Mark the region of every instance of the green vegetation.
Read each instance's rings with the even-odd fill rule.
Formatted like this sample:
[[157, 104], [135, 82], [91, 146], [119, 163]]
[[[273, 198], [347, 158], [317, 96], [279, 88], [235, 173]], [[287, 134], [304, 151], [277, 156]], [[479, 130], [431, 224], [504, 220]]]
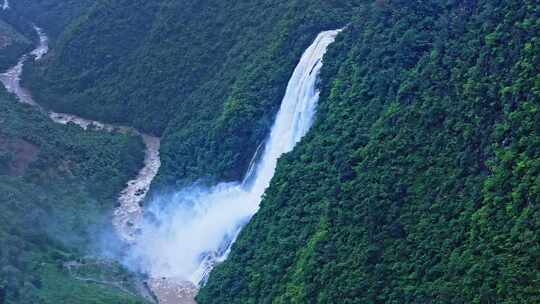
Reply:
[[[18, 103], [2, 89], [0, 93], [0, 287], [6, 294], [5, 303], [29, 304], [44, 303], [144, 303], [140, 299], [124, 292], [113, 286], [77, 280], [65, 267], [65, 263], [80, 259], [81, 255], [97, 250], [98, 241], [104, 232], [110, 230], [110, 213], [116, 201], [116, 197], [129, 178], [135, 176], [142, 163], [144, 145], [138, 137], [83, 130], [74, 125], [64, 126], [57, 125], [32, 107]], [[133, 279], [117, 266], [107, 266], [118, 268], [116, 275], [111, 277], [126, 284]]]
[[0, 71], [5, 71], [10, 67], [16, 64], [19, 59], [22, 55], [31, 51], [32, 49], [32, 42], [7, 23], [0, 20]]
[[163, 135], [162, 161], [164, 166], [155, 184], [171, 186], [176, 182], [188, 182], [202, 178], [217, 180], [237, 180], [243, 175], [256, 148], [265, 138], [290, 76], [301, 54], [321, 30], [343, 27], [348, 21], [355, 1], [318, 1], [308, 0], [282, 1], [268, 0], [246, 1], [168, 1], [131, 1], [100, 1], [81, 17], [74, 21], [59, 38], [53, 55], [28, 71], [27, 82], [40, 102], [60, 111], [73, 112], [87, 117], [133, 125], [148, 132]]
[[71, 22], [88, 11], [95, 1], [91, 0], [66, 0], [62, 1], [56, 0], [19, 0], [10, 2], [11, 9], [1, 13], [11, 22], [20, 28], [25, 28], [28, 33], [32, 33], [31, 23], [41, 27], [46, 26], [47, 34], [55, 41], [58, 36], [64, 32]]
[[[227, 261], [216, 268], [198, 297], [199, 303], [273, 303], [540, 303], [540, 73], [540, 4], [533, 0], [374, 0], [324, 1], [320, 0], [190, 1], [99, 0], [92, 5], [83, 1], [25, 0], [13, 10], [30, 19], [38, 18], [54, 38], [54, 51], [38, 64], [28, 68], [26, 80], [40, 102], [52, 108], [102, 120], [124, 123], [163, 136], [162, 169], [154, 186], [174, 186], [198, 180], [237, 180], [242, 176], [256, 147], [264, 140], [297, 59], [319, 31], [349, 25], [327, 54], [322, 75], [320, 104], [315, 127], [294, 151], [283, 158], [258, 214], [239, 237]], [[28, 287], [32, 292], [18, 294], [55, 298], [40, 292], [35, 277], [63, 276], [65, 284], [83, 284], [69, 279], [65, 269], [48, 267], [75, 254], [40, 230], [39, 237], [32, 237], [35, 226], [45, 226], [47, 231], [74, 231], [69, 242], [82, 243], [93, 234], [80, 227], [97, 227], [101, 205], [105, 211], [141, 157], [126, 151], [141, 151], [140, 143], [119, 135], [88, 133], [46, 125], [33, 129], [22, 123], [39, 119], [35, 112], [28, 118], [14, 119], [7, 131], [28, 132], [2, 135], [3, 146], [16, 146], [29, 152], [25, 159], [5, 147], [0, 153], [1, 188], [10, 205], [2, 215], [3, 238], [14, 235], [17, 241], [3, 242], [20, 250], [0, 255], [10, 266], [1, 270], [17, 280], [7, 282], [8, 301], [14, 297], [13, 291]], [[36, 209], [61, 220], [64, 230], [52, 224], [30, 225], [42, 217], [26, 211]], [[92, 297], [99, 287], [84, 285], [87, 293]], [[26, 33], [20, 22], [10, 22], [19, 32]], [[46, 266], [32, 270], [43, 259]], [[39, 252], [38, 258], [24, 253]]]
[[278, 171], [257, 215], [241, 234], [228, 259], [213, 272], [207, 285], [197, 297], [200, 303], [540, 303], [540, 171], [540, 18], [540, 5], [535, 1], [432, 1], [381, 1], [363, 6], [356, 14], [354, 21], [329, 52], [323, 74], [323, 93], [316, 125], [300, 146], [280, 161]]

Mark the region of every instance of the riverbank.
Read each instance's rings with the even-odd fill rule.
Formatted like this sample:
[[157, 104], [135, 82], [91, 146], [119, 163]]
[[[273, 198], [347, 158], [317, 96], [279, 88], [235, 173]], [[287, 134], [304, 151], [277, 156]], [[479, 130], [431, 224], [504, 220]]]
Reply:
[[[85, 130], [89, 129], [113, 133], [131, 133], [141, 136], [145, 145], [145, 153], [144, 164], [135, 178], [129, 181], [126, 187], [121, 192], [118, 199], [118, 205], [114, 212], [112, 222], [118, 236], [128, 244], [132, 243], [135, 239], [138, 231], [138, 223], [142, 220], [143, 212], [142, 204], [151, 184], [159, 169], [161, 164], [159, 156], [160, 138], [142, 133], [135, 129], [130, 127], [115, 125], [87, 119], [74, 115], [66, 113], [58, 113], [53, 111], [49, 111], [40, 106], [33, 98], [31, 93], [21, 85], [21, 77], [24, 65], [29, 60], [41, 60], [48, 52], [48, 38], [41, 28], [34, 27], [39, 37], [39, 43], [37, 47], [28, 54], [23, 55], [19, 60], [16, 65], [0, 75], [0, 81], [4, 86], [8, 92], [14, 94], [19, 102], [30, 105], [47, 114], [50, 119], [55, 122], [63, 125], [74, 124]], [[159, 288], [159, 293], [163, 293], [163, 288]], [[153, 284], [147, 284], [149, 287]]]

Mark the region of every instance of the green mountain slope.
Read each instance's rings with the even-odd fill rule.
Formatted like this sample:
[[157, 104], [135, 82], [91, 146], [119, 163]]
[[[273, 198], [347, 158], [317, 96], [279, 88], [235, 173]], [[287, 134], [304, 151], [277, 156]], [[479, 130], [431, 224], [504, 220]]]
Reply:
[[[138, 297], [120, 290], [114, 286], [82, 281], [84, 279], [112, 280], [132, 291], [133, 278], [117, 265], [112, 264], [104, 266], [82, 259], [84, 255], [98, 250], [98, 241], [110, 225], [110, 214], [115, 204], [117, 195], [129, 178], [135, 176], [142, 162], [144, 145], [137, 137], [89, 131], [85, 132], [77, 126], [59, 126], [31, 107], [19, 104], [3, 88], [0, 92], [0, 302], [9, 304], [98, 303], [144, 303]], [[66, 265], [75, 261], [77, 266], [69, 270]], [[77, 279], [74, 275], [75, 271], [82, 279]]]
[[256, 148], [266, 136], [290, 75], [300, 55], [320, 30], [345, 26], [357, 1], [309, 1], [305, 0], [285, 1], [179, 1], [163, 0], [159, 1], [100, 1], [81, 17], [72, 23], [60, 37], [51, 56], [29, 71], [27, 82], [38, 100], [57, 110], [72, 112], [102, 120], [126, 123], [156, 134], [163, 134], [163, 168], [155, 184], [170, 185], [178, 181], [191, 181], [201, 178], [220, 180], [237, 180], [243, 175]]
[[[300, 145], [280, 161], [277, 173], [257, 215], [239, 237], [227, 261], [217, 267], [198, 297], [198, 303], [540, 303], [540, 178], [540, 72], [540, 4], [533, 0], [375, 0], [324, 1], [314, 0], [272, 1], [163, 0], [155, 1], [100, 0], [84, 6], [80, 2], [51, 0], [21, 1], [29, 4], [15, 7], [22, 15], [51, 27], [53, 50], [46, 58], [26, 71], [26, 82], [40, 102], [52, 108], [102, 120], [125, 123], [162, 136], [162, 168], [153, 188], [158, 190], [204, 179], [209, 182], [241, 179], [257, 146], [264, 140], [298, 57], [319, 31], [349, 25], [328, 52], [321, 80], [322, 93], [316, 124]], [[89, 179], [74, 179], [68, 198], [81, 195], [105, 174], [119, 177], [117, 186], [98, 185], [108, 202], [133, 166], [114, 162], [114, 169], [90, 156], [81, 160]], [[11, 191], [34, 189], [42, 193], [22, 207], [50, 194], [59, 198], [58, 188], [40, 188], [34, 179], [17, 180]], [[4, 169], [5, 185], [13, 184], [13, 154], [0, 153], [0, 171]], [[73, 156], [93, 152], [83, 148], [70, 150], [61, 145], [47, 153]], [[47, 162], [32, 172], [39, 177], [59, 164]], [[18, 281], [16, 286], [37, 286], [32, 277]], [[117, 149], [106, 149], [106, 159], [118, 159]], [[137, 145], [125, 137], [117, 146]], [[62, 185], [64, 178], [54, 178], [52, 185]], [[67, 213], [76, 218], [77, 212], [69, 207]], [[105, 295], [101, 303], [115, 303]], [[26, 226], [11, 223], [5, 227]]]
[[200, 303], [538, 303], [540, 299], [540, 208], [540, 77], [538, 71], [540, 64], [540, 5], [534, 1], [382, 1], [364, 7], [327, 56], [323, 82], [323, 93], [316, 125], [300, 146], [280, 161], [278, 171], [257, 215], [241, 234], [228, 260], [216, 268], [198, 297]]
[[30, 40], [19, 32], [14, 28], [10, 24], [0, 20], [0, 71], [5, 71], [10, 67], [16, 64], [20, 57], [24, 54], [32, 50], [32, 44]]
[[10, 9], [2, 12], [4, 18], [8, 18], [12, 23], [21, 28], [28, 28], [28, 23], [32, 23], [38, 26], [46, 26], [48, 35], [54, 40], [65, 31], [68, 26], [78, 17], [86, 13], [88, 9], [92, 7], [96, 1], [90, 0], [66, 0], [62, 1], [56, 0], [19, 0], [15, 1], [10, 1]]

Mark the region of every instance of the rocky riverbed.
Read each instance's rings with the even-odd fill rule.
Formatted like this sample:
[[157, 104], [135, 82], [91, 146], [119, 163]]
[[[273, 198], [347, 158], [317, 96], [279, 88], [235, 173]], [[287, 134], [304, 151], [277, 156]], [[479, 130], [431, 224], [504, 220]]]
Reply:
[[[46, 113], [54, 122], [65, 125], [71, 123], [85, 129], [101, 130], [105, 132], [116, 132], [137, 134], [141, 136], [146, 146], [144, 164], [136, 177], [128, 182], [126, 187], [119, 195], [118, 206], [115, 210], [112, 221], [117, 234], [128, 246], [137, 240], [137, 236], [143, 216], [143, 209], [142, 204], [153, 180], [157, 174], [161, 164], [159, 155], [160, 141], [158, 137], [143, 133], [131, 127], [114, 125], [84, 118], [68, 113], [60, 113], [46, 110], [33, 100], [31, 92], [21, 86], [21, 77], [26, 60], [40, 60], [49, 50], [47, 37], [40, 27], [34, 27], [39, 36], [39, 44], [32, 52], [22, 57], [15, 66], [0, 75], [0, 81], [9, 92], [17, 96], [19, 102], [31, 105]], [[197, 292], [197, 287], [188, 282], [166, 278], [150, 278], [146, 283], [160, 304], [191, 304], [196, 303], [194, 299]]]

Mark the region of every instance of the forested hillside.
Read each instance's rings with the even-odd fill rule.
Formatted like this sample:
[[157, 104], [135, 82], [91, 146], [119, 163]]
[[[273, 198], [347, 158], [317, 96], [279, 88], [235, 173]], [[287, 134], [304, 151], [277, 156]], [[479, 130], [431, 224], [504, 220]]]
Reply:
[[[32, 24], [40, 26], [46, 26], [48, 35], [54, 40], [65, 31], [68, 26], [78, 17], [85, 14], [94, 4], [97, 1], [89, 0], [66, 0], [62, 1], [56, 0], [17, 0], [15, 1], [10, 1], [10, 5], [11, 9], [2, 12], [3, 18], [8, 18], [12, 23], [21, 28], [27, 28]], [[30, 29], [28, 32], [31, 33]]]
[[281, 1], [268, 0], [248, 1], [179, 1], [163, 0], [159, 1], [100, 1], [83, 16], [72, 23], [60, 37], [52, 55], [29, 72], [27, 82], [40, 102], [60, 111], [66, 111], [101, 120], [125, 123], [156, 134], [163, 134], [162, 162], [163, 168], [156, 184], [169, 186], [179, 181], [191, 181], [201, 178], [220, 180], [237, 180], [243, 175], [256, 148], [265, 138], [295, 64], [303, 51], [321, 30], [342, 27], [347, 23], [357, 1], [315, 1], [309, 0]]
[[[115, 204], [117, 195], [128, 179], [134, 177], [142, 162], [143, 143], [136, 137], [83, 130], [76, 126], [58, 126], [32, 107], [20, 104], [2, 88], [0, 94], [0, 301], [7, 304], [107, 303], [144, 303], [134, 295], [123, 292], [114, 286], [91, 283], [75, 278], [114, 280], [128, 287], [133, 278], [117, 265], [102, 267], [84, 262], [81, 257], [98, 250], [98, 241], [104, 232], [110, 230], [110, 213]], [[69, 269], [65, 266], [75, 261], [76, 267]]]
[[[25, 71], [25, 84], [31, 88], [38, 102], [56, 110], [131, 126], [162, 136], [162, 166], [153, 188], [156, 193], [201, 179], [208, 183], [241, 179], [258, 145], [265, 140], [295, 63], [319, 31], [346, 27], [325, 57], [321, 81], [321, 94], [315, 126], [294, 151], [283, 157], [259, 212], [238, 238], [227, 261], [217, 267], [198, 296], [198, 303], [480, 303], [540, 303], [540, 3], [535, 0], [352, 0], [340, 1], [304, 0], [200, 0], [109, 0], [91, 1], [19, 0], [5, 16], [6, 22], [30, 41], [29, 20], [44, 28], [53, 38], [52, 52]], [[4, 93], [0, 97], [0, 197], [7, 198], [1, 206], [2, 279], [0, 287], [8, 286], [8, 303], [54, 303], [68, 294], [68, 288], [81, 288], [82, 299], [69, 299], [75, 303], [124, 303], [137, 300], [99, 286], [70, 281], [61, 265], [80, 253], [49, 237], [49, 231], [74, 231], [70, 243], [84, 243], [93, 235], [81, 226], [95, 227], [141, 159], [142, 143], [128, 136], [82, 132], [78, 129], [53, 126], [43, 116], [17, 104]], [[59, 221], [60, 225], [35, 225], [43, 215]], [[59, 294], [45, 296], [40, 290], [54, 290]], [[16, 146], [25, 153], [11, 153]]]
[[207, 285], [197, 297], [200, 303], [540, 303], [540, 173], [540, 5], [535, 1], [433, 1], [381, 1], [363, 6], [352, 23], [326, 57], [323, 79], [323, 93], [316, 125], [299, 148], [282, 160], [259, 213], [241, 234], [228, 260], [214, 270]]
[[0, 71], [5, 71], [10, 67], [16, 64], [20, 56], [28, 52], [32, 49], [32, 44], [30, 40], [19, 32], [9, 24], [1, 20], [0, 21]]

